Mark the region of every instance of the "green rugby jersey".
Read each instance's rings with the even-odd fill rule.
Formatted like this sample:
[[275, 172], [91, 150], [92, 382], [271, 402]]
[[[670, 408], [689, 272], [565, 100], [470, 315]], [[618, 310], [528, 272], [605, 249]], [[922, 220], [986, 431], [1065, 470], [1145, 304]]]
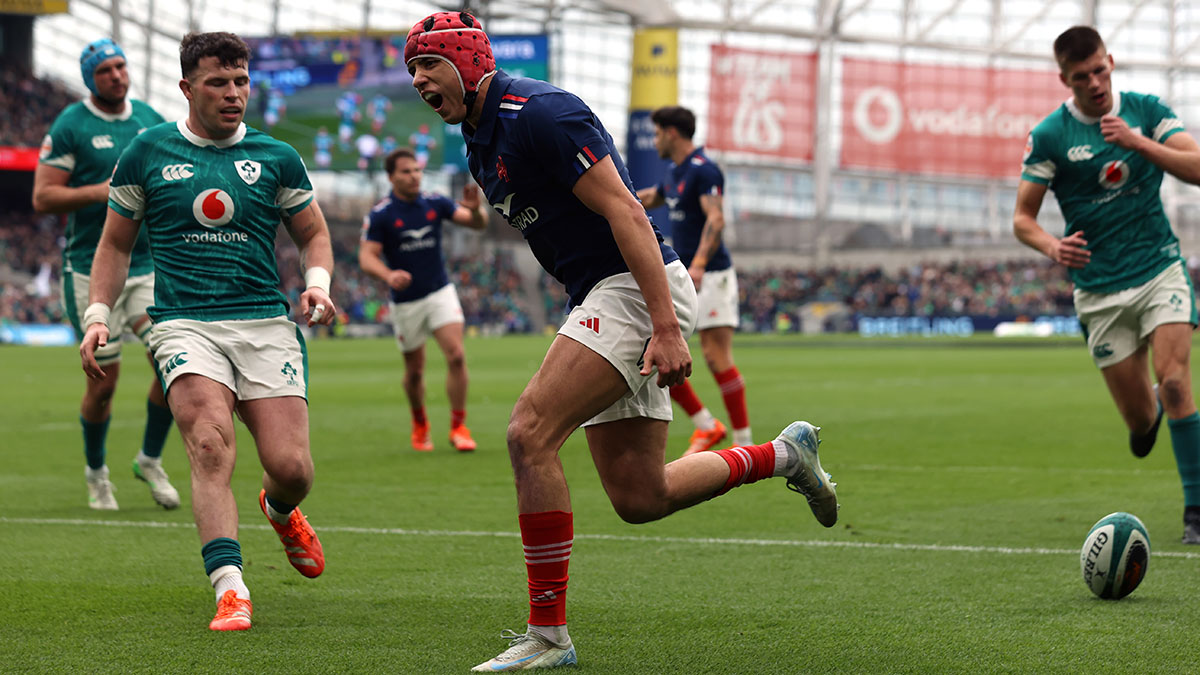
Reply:
[[312, 187], [299, 154], [290, 146], [243, 124], [232, 137], [216, 141], [196, 136], [183, 121], [155, 126], [136, 138], [121, 156], [113, 177], [109, 205], [124, 216], [140, 221], [149, 236], [156, 276], [154, 305], [147, 311], [155, 322], [178, 318], [206, 321], [267, 318], [287, 314], [288, 304], [280, 289], [274, 249], [276, 233], [283, 217], [303, 210], [313, 199]]
[[[1159, 193], [1164, 171], [1134, 151], [1106, 143], [1100, 131], [1099, 118], [1088, 117], [1079, 110], [1072, 98], [1035, 126], [1027, 141], [1021, 179], [1047, 185], [1054, 191], [1067, 225], [1066, 234], [1082, 231], [1092, 258], [1084, 268], [1068, 270], [1077, 287], [1088, 291], [1109, 293], [1144, 284], [1181, 257], [1180, 246], [1164, 211]], [[1123, 119], [1132, 130], [1160, 143], [1185, 128], [1181, 120], [1155, 96], [1129, 92], [1114, 93], [1113, 114]]]
[[[141, 132], [164, 121], [162, 117], [144, 102], [129, 99], [122, 114], [109, 114], [95, 107], [89, 98], [66, 107], [56, 119], [44, 139], [40, 154], [40, 162], [69, 172], [68, 187], [76, 187], [100, 183], [110, 178], [120, 153]], [[69, 214], [64, 253], [64, 271], [90, 274], [91, 265], [107, 213], [106, 204], [96, 202]], [[141, 233], [132, 252], [130, 276], [149, 274], [153, 269], [147, 237]]]

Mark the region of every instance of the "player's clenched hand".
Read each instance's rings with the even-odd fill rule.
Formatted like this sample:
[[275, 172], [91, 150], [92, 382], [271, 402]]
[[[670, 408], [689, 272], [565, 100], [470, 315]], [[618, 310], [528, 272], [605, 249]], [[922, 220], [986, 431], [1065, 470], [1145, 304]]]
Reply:
[[336, 316], [336, 307], [327, 293], [319, 287], [314, 286], [306, 289], [300, 296], [300, 309], [307, 322], [308, 327], [316, 324], [329, 325], [333, 322]]
[[680, 385], [691, 375], [692, 361], [689, 348], [681, 333], [677, 329], [668, 333], [654, 332], [644, 351], [641, 369], [641, 375], [647, 375], [656, 367], [658, 371], [656, 383], [660, 388]]
[[1087, 243], [1083, 236], [1082, 231], [1077, 231], [1056, 241], [1052, 248], [1049, 256], [1056, 262], [1072, 268], [1083, 268], [1090, 260], [1090, 251], [1086, 249]]
[[1100, 123], [1100, 130], [1106, 142], [1125, 149], [1136, 150], [1143, 137], [1138, 133], [1134, 132], [1122, 118], [1109, 114], [1102, 117]]
[[688, 268], [688, 272], [691, 279], [696, 290], [700, 291], [701, 284], [705, 271], [705, 267], [697, 265], [694, 265]]
[[89, 378], [100, 380], [104, 379], [106, 375], [95, 359], [95, 353], [98, 348], [106, 346], [109, 338], [109, 329], [104, 323], [93, 323], [88, 326], [81, 342], [80, 349], [82, 368]]
[[410, 272], [401, 269], [397, 269], [391, 271], [388, 275], [387, 282], [390, 288], [399, 291], [403, 290], [411, 284], [412, 280], [412, 276]]

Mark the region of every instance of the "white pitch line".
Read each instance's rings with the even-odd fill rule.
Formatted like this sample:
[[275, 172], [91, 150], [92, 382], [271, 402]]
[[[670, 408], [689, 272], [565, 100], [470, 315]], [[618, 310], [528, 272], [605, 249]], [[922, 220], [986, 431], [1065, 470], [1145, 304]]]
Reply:
[[[988, 553], [1010, 555], [1079, 555], [1079, 550], [1033, 547], [1005, 547], [960, 545], [830, 541], [826, 540], [785, 540], [763, 539], [670, 537], [647, 535], [576, 534], [574, 539], [587, 540], [710, 546], [796, 547], [975, 553]], [[377, 528], [322, 525], [316, 528], [319, 532], [426, 537], [520, 538], [520, 533], [514, 532], [424, 530], [398, 528]], [[156, 521], [127, 521], [72, 519], [48, 519], [0, 517], [1, 524], [88, 526], [147, 528], [171, 528], [194, 529], [194, 524]], [[1200, 559], [1200, 552], [1154, 551], [1153, 556], [1186, 559]], [[270, 525], [254, 524], [240, 524], [240, 529], [271, 530]]]

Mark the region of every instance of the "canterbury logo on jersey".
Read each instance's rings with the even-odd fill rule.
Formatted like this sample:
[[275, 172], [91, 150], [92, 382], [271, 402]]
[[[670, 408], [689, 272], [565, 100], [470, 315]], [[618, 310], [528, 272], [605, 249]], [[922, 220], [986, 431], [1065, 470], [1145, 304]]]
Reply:
[[192, 170], [194, 168], [192, 164], [174, 164], [165, 166], [161, 171], [162, 179], [169, 182], [191, 178], [194, 174]]
[[110, 135], [98, 135], [92, 137], [91, 142], [92, 146], [97, 149], [106, 149], [115, 147], [114, 141]]
[[1094, 158], [1094, 154], [1090, 151], [1090, 145], [1081, 145], [1069, 148], [1066, 154], [1068, 159], [1073, 162], [1085, 161]]

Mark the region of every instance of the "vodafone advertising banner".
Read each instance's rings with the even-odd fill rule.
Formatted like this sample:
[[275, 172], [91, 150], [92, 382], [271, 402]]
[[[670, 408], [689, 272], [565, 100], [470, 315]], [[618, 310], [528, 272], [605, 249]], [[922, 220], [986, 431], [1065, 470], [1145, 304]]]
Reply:
[[813, 139], [817, 62], [816, 53], [795, 53], [739, 49], [716, 44], [712, 48], [708, 129], [705, 148], [724, 152], [748, 153], [792, 160], [811, 161], [813, 156]]
[[1071, 95], [1054, 71], [929, 65], [850, 58], [843, 58], [842, 91], [843, 130], [840, 165], [847, 168], [885, 169], [909, 173], [991, 177], [1018, 177], [1026, 137], [1033, 127]]

